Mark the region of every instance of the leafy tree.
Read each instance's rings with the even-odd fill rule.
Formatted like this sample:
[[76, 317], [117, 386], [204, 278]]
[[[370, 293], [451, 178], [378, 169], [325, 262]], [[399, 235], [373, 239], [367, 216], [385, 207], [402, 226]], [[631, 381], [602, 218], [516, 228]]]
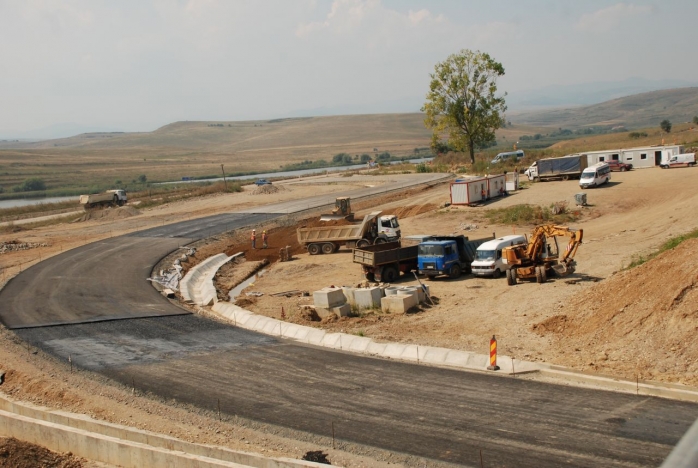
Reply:
[[147, 182], [147, 178], [146, 175], [143, 174], [139, 176], [138, 177], [137, 181], [142, 184], [145, 184]]
[[360, 156], [360, 162], [362, 163], [366, 163], [372, 160], [371, 156], [369, 154], [365, 154], [365, 153]]
[[668, 119], [664, 119], [660, 124], [660, 127], [664, 132], [669, 133], [671, 132], [672, 125], [670, 121]]
[[377, 155], [376, 158], [377, 161], [386, 162], [390, 160], [391, 158], [391, 156], [389, 152], [382, 152]]
[[504, 96], [496, 96], [497, 88], [496, 79], [505, 74], [503, 66], [485, 53], [463, 49], [459, 53], [450, 55], [444, 62], [437, 63], [434, 72], [431, 76], [430, 88], [424, 105], [421, 110], [426, 113], [425, 124], [432, 132], [432, 148], [436, 147], [435, 142], [446, 133], [449, 145], [459, 151], [469, 150], [471, 163], [475, 163], [475, 147], [482, 147], [495, 139], [495, 131], [504, 124], [503, 114], [506, 110]]
[[693, 122], [693, 123], [698, 125], [698, 115], [696, 115], [695, 117], [694, 115]]

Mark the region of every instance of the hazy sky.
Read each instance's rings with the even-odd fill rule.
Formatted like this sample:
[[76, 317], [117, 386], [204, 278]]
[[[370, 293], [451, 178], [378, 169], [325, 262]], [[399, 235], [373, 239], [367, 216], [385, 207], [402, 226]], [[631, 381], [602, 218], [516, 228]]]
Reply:
[[697, 0], [628, 1], [620, 2], [587, 0], [511, 1], [454, 0], [444, 1], [408, 0], [246, 0], [146, 0], [82, 1], [0, 0], [0, 134], [26, 131], [62, 123], [144, 132], [177, 120], [240, 120], [274, 118], [339, 108], [357, 112], [403, 112], [420, 108], [434, 64], [463, 48], [484, 50], [504, 65], [507, 74], [500, 82], [500, 90], [511, 92], [553, 85], [623, 80], [628, 78], [697, 80], [698, 74], [695, 29], [698, 7]]

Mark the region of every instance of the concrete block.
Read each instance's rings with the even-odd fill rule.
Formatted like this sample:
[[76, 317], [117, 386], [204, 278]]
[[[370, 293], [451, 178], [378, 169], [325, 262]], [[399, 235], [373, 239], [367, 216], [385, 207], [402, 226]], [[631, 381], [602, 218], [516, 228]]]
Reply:
[[351, 314], [351, 306], [346, 303], [336, 307], [329, 308], [315, 307], [316, 312], [321, 319], [325, 318], [332, 314], [336, 315], [337, 317], [350, 316]]
[[383, 297], [381, 300], [381, 310], [386, 313], [403, 314], [407, 312], [412, 308], [418, 306], [418, 298], [416, 293], [408, 295], [404, 294], [400, 294]]
[[329, 309], [340, 306], [346, 303], [346, 298], [341, 288], [324, 288], [321, 290], [313, 292], [314, 305], [319, 308]]
[[355, 289], [353, 292], [355, 304], [359, 310], [377, 308], [381, 306], [381, 289], [378, 287], [365, 288]]
[[346, 286], [342, 286], [342, 290], [348, 304], [353, 305], [355, 302], [354, 292], [357, 288]]

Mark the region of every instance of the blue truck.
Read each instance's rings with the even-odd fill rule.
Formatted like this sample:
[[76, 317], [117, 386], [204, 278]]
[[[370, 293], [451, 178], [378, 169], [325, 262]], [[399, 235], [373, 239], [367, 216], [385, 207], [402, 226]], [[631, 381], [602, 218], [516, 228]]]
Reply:
[[477, 247], [483, 243], [495, 239], [494, 235], [487, 238], [472, 240], [463, 235], [453, 236], [433, 236], [418, 244], [418, 273], [432, 278], [445, 275], [451, 278], [457, 278], [464, 272], [471, 273], [471, 263], [475, 259]]

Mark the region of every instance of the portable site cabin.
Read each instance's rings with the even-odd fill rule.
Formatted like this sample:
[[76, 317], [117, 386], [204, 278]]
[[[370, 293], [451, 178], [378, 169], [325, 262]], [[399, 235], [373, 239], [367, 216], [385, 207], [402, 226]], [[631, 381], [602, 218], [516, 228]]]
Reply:
[[680, 145], [664, 145], [660, 146], [639, 147], [624, 149], [617, 149], [586, 152], [589, 166], [602, 162], [606, 162], [614, 160], [618, 160], [625, 163], [632, 164], [634, 168], [642, 168], [659, 166], [664, 155], [669, 157], [683, 153], [683, 147]]
[[451, 205], [469, 205], [485, 201], [485, 200], [500, 197], [505, 190], [505, 184], [506, 182], [504, 173], [499, 175], [490, 175], [482, 177], [477, 177], [465, 179], [458, 179], [450, 185], [451, 201]]

